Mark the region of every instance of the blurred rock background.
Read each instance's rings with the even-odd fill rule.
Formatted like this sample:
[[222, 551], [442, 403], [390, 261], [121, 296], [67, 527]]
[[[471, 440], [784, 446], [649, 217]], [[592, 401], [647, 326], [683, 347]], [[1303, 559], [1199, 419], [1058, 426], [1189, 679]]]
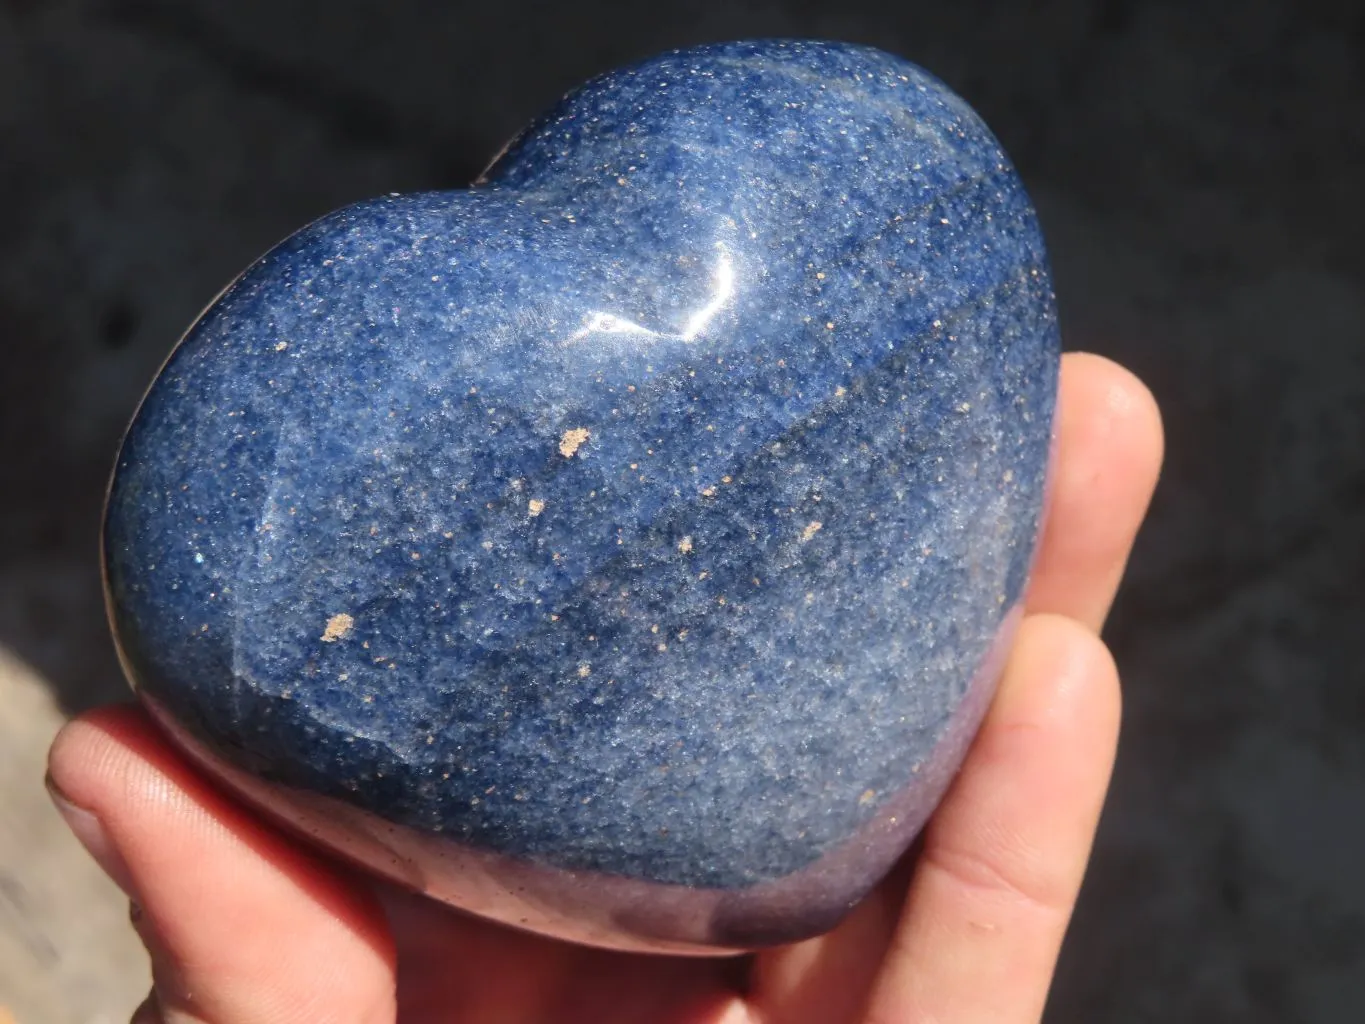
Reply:
[[1108, 635], [1125, 672], [1128, 710], [1119, 771], [1049, 1016], [1054, 1022], [1335, 1022], [1365, 1019], [1365, 282], [1365, 7], [1356, 2], [1067, 0], [921, 2], [487, 3], [358, 0], [0, 0], [0, 1003], [22, 1024], [92, 1024], [125, 1020], [149, 983], [120, 900], [61, 829], [41, 788], [43, 749], [64, 716], [125, 695], [102, 622], [95, 540], [101, 493], [123, 423], [176, 336], [243, 264], [308, 219], [370, 194], [466, 184], [520, 124], [585, 76], [658, 50], [730, 36], [797, 35], [871, 42], [922, 63], [966, 96], [996, 130], [1035, 193], [1052, 246], [1068, 344], [1124, 360], [1150, 382], [1166, 410], [1170, 455], [1167, 472]]

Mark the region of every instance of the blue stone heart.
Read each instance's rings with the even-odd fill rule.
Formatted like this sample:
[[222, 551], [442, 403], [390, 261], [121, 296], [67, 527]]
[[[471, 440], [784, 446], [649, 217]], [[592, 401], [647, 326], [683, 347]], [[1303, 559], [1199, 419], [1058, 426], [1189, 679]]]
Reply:
[[105, 521], [105, 570], [118, 645], [138, 693], [201, 762], [283, 821], [404, 884], [514, 924], [607, 945], [639, 948], [748, 947], [829, 928], [899, 857], [943, 792], [987, 703], [1025, 584], [1042, 508], [1059, 351], [1053, 296], [1036, 215], [997, 141], [962, 101], [910, 63], [853, 45], [766, 41], [671, 53], [590, 82], [522, 134], [472, 189], [362, 201], [304, 228], [248, 269], [187, 333], [147, 395], [119, 454]]

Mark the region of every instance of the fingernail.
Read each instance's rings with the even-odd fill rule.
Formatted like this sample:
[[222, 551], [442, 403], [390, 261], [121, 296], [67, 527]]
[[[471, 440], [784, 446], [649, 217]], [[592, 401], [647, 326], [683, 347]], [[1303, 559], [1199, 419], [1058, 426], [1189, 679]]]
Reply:
[[51, 799], [68, 826], [90, 855], [112, 880], [129, 896], [133, 895], [132, 878], [125, 861], [110, 839], [106, 830], [95, 814], [74, 804], [56, 785], [49, 775], [45, 781]]

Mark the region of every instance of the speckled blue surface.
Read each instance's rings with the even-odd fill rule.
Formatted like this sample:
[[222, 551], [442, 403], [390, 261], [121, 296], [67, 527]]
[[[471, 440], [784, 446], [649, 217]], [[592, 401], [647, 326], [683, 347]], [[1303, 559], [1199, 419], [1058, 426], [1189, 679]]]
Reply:
[[339, 797], [401, 825], [551, 866], [724, 890], [784, 877], [818, 861], [913, 783], [1024, 585], [1042, 504], [1059, 345], [1045, 252], [1032, 207], [996, 141], [965, 104], [911, 64], [856, 46], [767, 42], [672, 53], [589, 83], [516, 140], [475, 189], [364, 201], [311, 224], [249, 269], [189, 332], [149, 393], [120, 453], [105, 524], [106, 571], [116, 634], [135, 683], [214, 749], [265, 778]]

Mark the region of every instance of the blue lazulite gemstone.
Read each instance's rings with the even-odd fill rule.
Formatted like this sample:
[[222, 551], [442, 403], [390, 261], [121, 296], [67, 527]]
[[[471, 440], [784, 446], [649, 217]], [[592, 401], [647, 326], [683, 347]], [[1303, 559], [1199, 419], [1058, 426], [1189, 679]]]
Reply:
[[[109, 599], [119, 647], [137, 690], [201, 757], [279, 817], [414, 887], [520, 925], [617, 946], [744, 946], [794, 938], [828, 926], [890, 867], [939, 798], [984, 708], [1027, 576], [1043, 500], [1059, 350], [1054, 302], [1036, 214], [998, 143], [965, 103], [920, 69], [872, 48], [765, 41], [674, 52], [591, 81], [518, 137], [474, 188], [366, 200], [299, 231], [247, 270], [189, 331], [148, 393], [119, 454], [103, 535]], [[385, 836], [383, 856], [345, 837], [363, 826]], [[471, 892], [475, 875], [507, 890], [498, 900]], [[322, 807], [367, 825], [324, 828]]]

